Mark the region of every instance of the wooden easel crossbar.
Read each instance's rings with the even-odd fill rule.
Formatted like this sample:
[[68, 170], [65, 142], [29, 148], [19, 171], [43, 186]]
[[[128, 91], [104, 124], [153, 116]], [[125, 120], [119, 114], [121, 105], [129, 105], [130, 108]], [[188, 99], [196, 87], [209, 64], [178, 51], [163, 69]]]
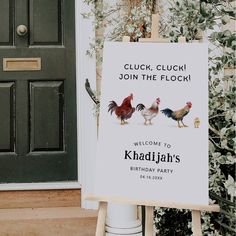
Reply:
[[[167, 208], [182, 209], [186, 209], [191, 211], [192, 219], [192, 230], [194, 236], [202, 236], [201, 221], [201, 211], [214, 212], [220, 212], [220, 208], [218, 204], [206, 205], [202, 205], [182, 204], [165, 202], [151, 201], [142, 201], [123, 198], [113, 197], [103, 196], [105, 197], [90, 195], [86, 196], [86, 200], [94, 201], [98, 201], [99, 205], [97, 225], [96, 232], [95, 236], [105, 236], [105, 225], [106, 221], [107, 209], [108, 202], [128, 204], [135, 205], [145, 206], [146, 211], [145, 216], [145, 236], [153, 236], [153, 219], [154, 207]], [[168, 39], [159, 37], [159, 22], [160, 16], [157, 14], [153, 14], [152, 19], [151, 38], [142, 38], [138, 41], [144, 43], [146, 42], [153, 43], [166, 43], [171, 41]], [[179, 37], [178, 42], [181, 43], [185, 43], [186, 41], [185, 37]], [[130, 37], [126, 36], [123, 38], [123, 42], [130, 42]]]
[[90, 195], [86, 196], [86, 200], [94, 201], [98, 201], [99, 203], [98, 218], [96, 232], [95, 236], [104, 236], [105, 230], [105, 224], [107, 212], [107, 208], [108, 202], [116, 203], [120, 203], [134, 205], [138, 205], [145, 206], [146, 210], [145, 225], [145, 236], [153, 236], [153, 217], [154, 207], [169, 208], [180, 209], [184, 209], [191, 210], [192, 218], [192, 230], [194, 236], [202, 236], [201, 221], [201, 211], [214, 212], [220, 212], [220, 208], [218, 204], [206, 205], [202, 205], [184, 204], [164, 202], [154, 201], [143, 201], [124, 198], [113, 197], [103, 196], [105, 197]]

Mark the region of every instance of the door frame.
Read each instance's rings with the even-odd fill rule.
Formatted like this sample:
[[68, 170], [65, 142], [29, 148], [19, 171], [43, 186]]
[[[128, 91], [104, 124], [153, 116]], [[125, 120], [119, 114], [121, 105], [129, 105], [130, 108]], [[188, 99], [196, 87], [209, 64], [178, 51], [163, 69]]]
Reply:
[[[93, 173], [94, 162], [97, 137], [97, 130], [96, 119], [93, 115], [93, 102], [88, 96], [85, 90], [85, 79], [88, 78], [92, 87], [96, 88], [96, 67], [95, 58], [86, 57], [86, 51], [89, 47], [89, 42], [94, 36], [93, 19], [84, 19], [80, 13], [91, 11], [91, 7], [82, 1], [75, 0], [75, 13], [76, 47], [76, 89], [77, 93], [76, 97], [77, 101], [77, 138], [78, 152], [77, 156], [78, 160], [78, 181], [59, 182], [37, 183], [18, 183], [0, 184], [0, 190], [21, 190], [66, 189], [77, 189], [82, 187], [82, 194], [92, 191]], [[82, 203], [82, 205], [87, 208], [91, 204]]]

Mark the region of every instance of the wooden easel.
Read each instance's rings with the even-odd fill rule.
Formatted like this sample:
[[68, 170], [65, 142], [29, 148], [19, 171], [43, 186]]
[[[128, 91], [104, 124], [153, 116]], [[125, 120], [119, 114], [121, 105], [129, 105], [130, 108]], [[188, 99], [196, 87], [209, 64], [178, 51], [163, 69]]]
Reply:
[[107, 212], [107, 208], [108, 202], [119, 203], [134, 205], [140, 205], [145, 206], [146, 210], [145, 229], [145, 236], [153, 236], [153, 217], [154, 207], [173, 208], [178, 209], [182, 209], [191, 210], [192, 216], [192, 230], [194, 236], [202, 236], [201, 221], [201, 211], [214, 212], [220, 212], [220, 208], [218, 204], [208, 205], [198, 205], [184, 204], [172, 203], [153, 201], [140, 201], [124, 198], [120, 198], [104, 196], [104, 197], [99, 196], [99, 197], [92, 195], [87, 195], [86, 200], [94, 201], [98, 201], [99, 205], [97, 225], [96, 232], [95, 236], [104, 236], [105, 232], [105, 224]]
[[[107, 212], [107, 208], [108, 202], [121, 203], [129, 204], [134, 205], [140, 205], [145, 206], [146, 210], [145, 227], [145, 236], [153, 236], [153, 219], [154, 207], [172, 208], [179, 209], [184, 209], [191, 210], [192, 220], [192, 230], [194, 236], [202, 236], [201, 221], [201, 211], [216, 212], [220, 212], [220, 208], [218, 204], [208, 205], [194, 205], [184, 204], [170, 203], [154, 201], [138, 201], [130, 199], [126, 199], [106, 197], [99, 197], [91, 195], [86, 197], [86, 200], [97, 201], [99, 202], [98, 218], [96, 232], [95, 236], [105, 236], [105, 224]], [[169, 39], [159, 37], [159, 22], [160, 16], [157, 14], [152, 14], [152, 21], [151, 38], [142, 38], [138, 41], [141, 42], [164, 43], [169, 42]], [[185, 37], [179, 37], [178, 42], [181, 43], [185, 43], [186, 41]], [[127, 36], [123, 37], [123, 42], [130, 42], [130, 37]]]

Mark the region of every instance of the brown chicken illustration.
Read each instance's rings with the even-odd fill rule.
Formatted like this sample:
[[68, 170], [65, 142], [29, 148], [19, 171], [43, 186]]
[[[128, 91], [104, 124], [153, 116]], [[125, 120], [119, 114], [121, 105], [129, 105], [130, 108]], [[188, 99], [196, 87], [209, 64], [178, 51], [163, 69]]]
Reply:
[[145, 120], [144, 124], [147, 125], [149, 121], [150, 126], [153, 123], [151, 122], [154, 117], [156, 117], [159, 111], [160, 98], [157, 98], [152, 104], [150, 108], [147, 108], [142, 104], [141, 103], [136, 106], [136, 109], [139, 111], [141, 111], [141, 115], [143, 116]]
[[112, 116], [113, 111], [116, 115], [119, 120], [120, 118], [121, 124], [122, 125], [129, 123], [126, 120], [130, 119], [135, 110], [135, 109], [131, 104], [131, 100], [133, 100], [133, 95], [132, 93], [127, 97], [125, 98], [120, 106], [119, 107], [115, 101], [110, 101], [109, 105], [108, 106], [108, 112], [110, 112]]
[[[185, 106], [183, 108], [176, 111], [172, 111], [172, 110], [168, 108], [161, 110], [161, 112], [165, 114], [167, 117], [172, 118], [172, 119], [177, 121], [178, 122], [178, 126], [179, 128], [184, 127], [189, 127], [183, 123], [183, 119], [189, 112], [192, 106], [192, 103], [191, 102], [187, 102]], [[180, 125], [180, 121], [181, 122], [183, 126]]]

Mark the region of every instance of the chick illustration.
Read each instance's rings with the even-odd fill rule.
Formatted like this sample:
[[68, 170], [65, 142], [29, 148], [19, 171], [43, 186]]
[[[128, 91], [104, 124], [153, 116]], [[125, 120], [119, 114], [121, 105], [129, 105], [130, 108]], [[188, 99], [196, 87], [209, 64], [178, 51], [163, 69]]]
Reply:
[[194, 128], [199, 128], [200, 126], [200, 122], [201, 124], [200, 120], [199, 116], [198, 118], [197, 116], [194, 120]]

